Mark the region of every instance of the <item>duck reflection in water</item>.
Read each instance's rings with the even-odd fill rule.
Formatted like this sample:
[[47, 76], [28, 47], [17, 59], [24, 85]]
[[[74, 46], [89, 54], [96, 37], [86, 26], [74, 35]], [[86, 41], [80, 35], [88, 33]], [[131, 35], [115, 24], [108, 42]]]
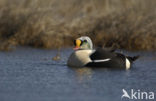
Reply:
[[82, 68], [72, 68], [72, 71], [73, 69], [76, 73], [76, 77], [80, 83], [84, 81], [86, 81], [91, 80], [93, 75], [93, 72], [92, 68], [89, 68], [86, 67]]

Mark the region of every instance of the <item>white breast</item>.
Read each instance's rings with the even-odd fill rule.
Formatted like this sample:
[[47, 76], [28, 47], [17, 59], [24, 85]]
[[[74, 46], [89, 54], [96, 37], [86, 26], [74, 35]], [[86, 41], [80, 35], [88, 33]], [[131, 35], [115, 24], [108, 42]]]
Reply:
[[91, 54], [95, 51], [93, 50], [80, 50], [73, 52], [69, 58], [67, 64], [69, 65], [67, 66], [78, 67], [82, 67], [88, 63], [91, 62], [90, 55]]

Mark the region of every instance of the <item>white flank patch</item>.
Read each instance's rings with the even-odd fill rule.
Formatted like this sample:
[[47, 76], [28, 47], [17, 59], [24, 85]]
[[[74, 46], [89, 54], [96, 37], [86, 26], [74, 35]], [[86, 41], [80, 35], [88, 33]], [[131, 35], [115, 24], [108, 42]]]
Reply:
[[111, 60], [109, 57], [108, 59], [96, 60], [93, 61], [95, 62], [105, 62]]
[[127, 71], [130, 67], [130, 62], [126, 57], [126, 64], [125, 62], [126, 66]]

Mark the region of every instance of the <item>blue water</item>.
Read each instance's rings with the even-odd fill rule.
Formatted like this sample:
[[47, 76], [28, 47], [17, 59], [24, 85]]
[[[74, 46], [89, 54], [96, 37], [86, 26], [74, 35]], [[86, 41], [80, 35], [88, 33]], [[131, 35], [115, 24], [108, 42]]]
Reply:
[[[130, 52], [124, 51], [125, 54], [134, 55], [138, 54], [142, 56], [135, 62], [132, 69], [128, 70], [113, 70], [102, 68], [103, 69], [80, 68], [70, 68], [66, 66], [66, 62], [68, 58], [72, 51], [72, 49], [65, 49], [61, 50], [61, 60], [57, 61], [51, 60], [56, 54], [58, 50], [47, 50], [28, 48], [26, 48], [18, 48], [17, 50], [9, 52], [0, 52], [0, 101], [121, 101], [119, 100], [126, 101], [133, 101], [126, 98], [121, 99], [122, 93], [123, 95], [122, 89], [125, 89], [129, 93], [131, 89], [149, 92], [154, 92], [156, 97], [156, 52]], [[139, 100], [142, 101], [144, 100]]]

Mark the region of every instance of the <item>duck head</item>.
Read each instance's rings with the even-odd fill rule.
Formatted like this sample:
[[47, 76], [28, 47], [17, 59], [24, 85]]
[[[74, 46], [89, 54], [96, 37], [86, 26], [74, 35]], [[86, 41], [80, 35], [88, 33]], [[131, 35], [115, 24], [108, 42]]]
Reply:
[[92, 40], [87, 36], [83, 36], [79, 38], [78, 37], [75, 41], [74, 39], [74, 43], [75, 47], [74, 50], [79, 50], [80, 49], [84, 50], [87, 49], [85, 50], [89, 49], [93, 49], [93, 47]]

